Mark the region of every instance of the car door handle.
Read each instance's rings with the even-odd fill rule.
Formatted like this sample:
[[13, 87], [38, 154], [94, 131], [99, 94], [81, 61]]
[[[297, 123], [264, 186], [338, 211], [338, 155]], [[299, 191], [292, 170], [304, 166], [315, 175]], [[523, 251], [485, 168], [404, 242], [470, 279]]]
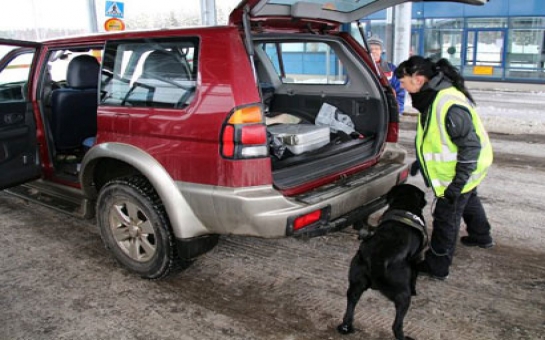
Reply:
[[3, 115], [3, 121], [5, 125], [9, 125], [18, 123], [24, 120], [24, 118], [23, 114], [19, 113], [11, 113]]

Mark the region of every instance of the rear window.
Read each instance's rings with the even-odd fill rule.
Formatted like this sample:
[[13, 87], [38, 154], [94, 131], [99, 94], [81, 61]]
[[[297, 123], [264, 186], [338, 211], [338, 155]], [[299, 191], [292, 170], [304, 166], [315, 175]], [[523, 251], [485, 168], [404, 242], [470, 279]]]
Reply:
[[261, 48], [265, 51], [274, 66], [279, 79], [284, 83], [326, 84], [346, 84], [347, 80], [347, 76], [344, 66], [332, 48], [326, 42], [268, 42], [262, 44]]
[[111, 42], [107, 44], [102, 73], [110, 75], [111, 79], [102, 85], [102, 104], [107, 105], [135, 107], [184, 108], [192, 101], [195, 88], [198, 69], [198, 38], [178, 38], [174, 41], [170, 39], [148, 39], [140, 41], [131, 40]]
[[[371, 5], [376, 2], [381, 0], [366, 0], [346, 1], [316, 0], [309, 0], [305, 1], [321, 5], [322, 10], [328, 10], [340, 12], [352, 12], [366, 6]], [[268, 2], [269, 4], [288, 5], [293, 6], [297, 3], [302, 1], [298, 0], [269, 0]]]

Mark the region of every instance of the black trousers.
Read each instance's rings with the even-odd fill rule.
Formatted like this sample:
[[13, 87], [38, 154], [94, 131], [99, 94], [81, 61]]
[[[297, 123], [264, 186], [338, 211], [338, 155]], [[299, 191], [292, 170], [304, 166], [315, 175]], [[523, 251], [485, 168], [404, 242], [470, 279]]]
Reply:
[[489, 232], [491, 228], [482, 205], [475, 189], [467, 193], [461, 195], [454, 204], [443, 198], [438, 198], [433, 214], [433, 229], [430, 243], [430, 247], [426, 253], [426, 261], [429, 265], [432, 272], [437, 275], [444, 276], [448, 275], [450, 266], [452, 263], [462, 218], [466, 225], [468, 236], [478, 242], [489, 243], [492, 239]]

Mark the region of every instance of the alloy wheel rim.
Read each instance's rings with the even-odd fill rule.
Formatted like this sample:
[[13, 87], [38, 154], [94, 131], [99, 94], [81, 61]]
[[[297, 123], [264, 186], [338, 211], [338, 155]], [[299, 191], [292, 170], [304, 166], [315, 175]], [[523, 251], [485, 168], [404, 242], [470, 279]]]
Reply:
[[133, 260], [140, 262], [145, 262], [150, 260], [155, 254], [157, 250], [156, 234], [151, 222], [148, 217], [137, 204], [127, 201], [119, 201], [114, 204], [110, 210], [109, 217], [109, 225], [114, 239], [120, 249]]

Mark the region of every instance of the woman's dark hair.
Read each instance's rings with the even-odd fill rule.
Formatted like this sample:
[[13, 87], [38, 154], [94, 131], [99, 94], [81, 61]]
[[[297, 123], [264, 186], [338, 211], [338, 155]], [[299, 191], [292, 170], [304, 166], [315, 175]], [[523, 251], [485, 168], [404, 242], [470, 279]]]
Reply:
[[399, 80], [405, 76], [420, 75], [424, 76], [428, 79], [432, 79], [436, 75], [441, 72], [452, 82], [453, 86], [465, 95], [469, 99], [471, 103], [475, 104], [475, 102], [465, 85], [465, 80], [459, 72], [448, 60], [443, 58], [435, 62], [431, 59], [420, 56], [411, 56], [410, 58], [403, 62], [396, 68], [395, 73], [396, 76]]

